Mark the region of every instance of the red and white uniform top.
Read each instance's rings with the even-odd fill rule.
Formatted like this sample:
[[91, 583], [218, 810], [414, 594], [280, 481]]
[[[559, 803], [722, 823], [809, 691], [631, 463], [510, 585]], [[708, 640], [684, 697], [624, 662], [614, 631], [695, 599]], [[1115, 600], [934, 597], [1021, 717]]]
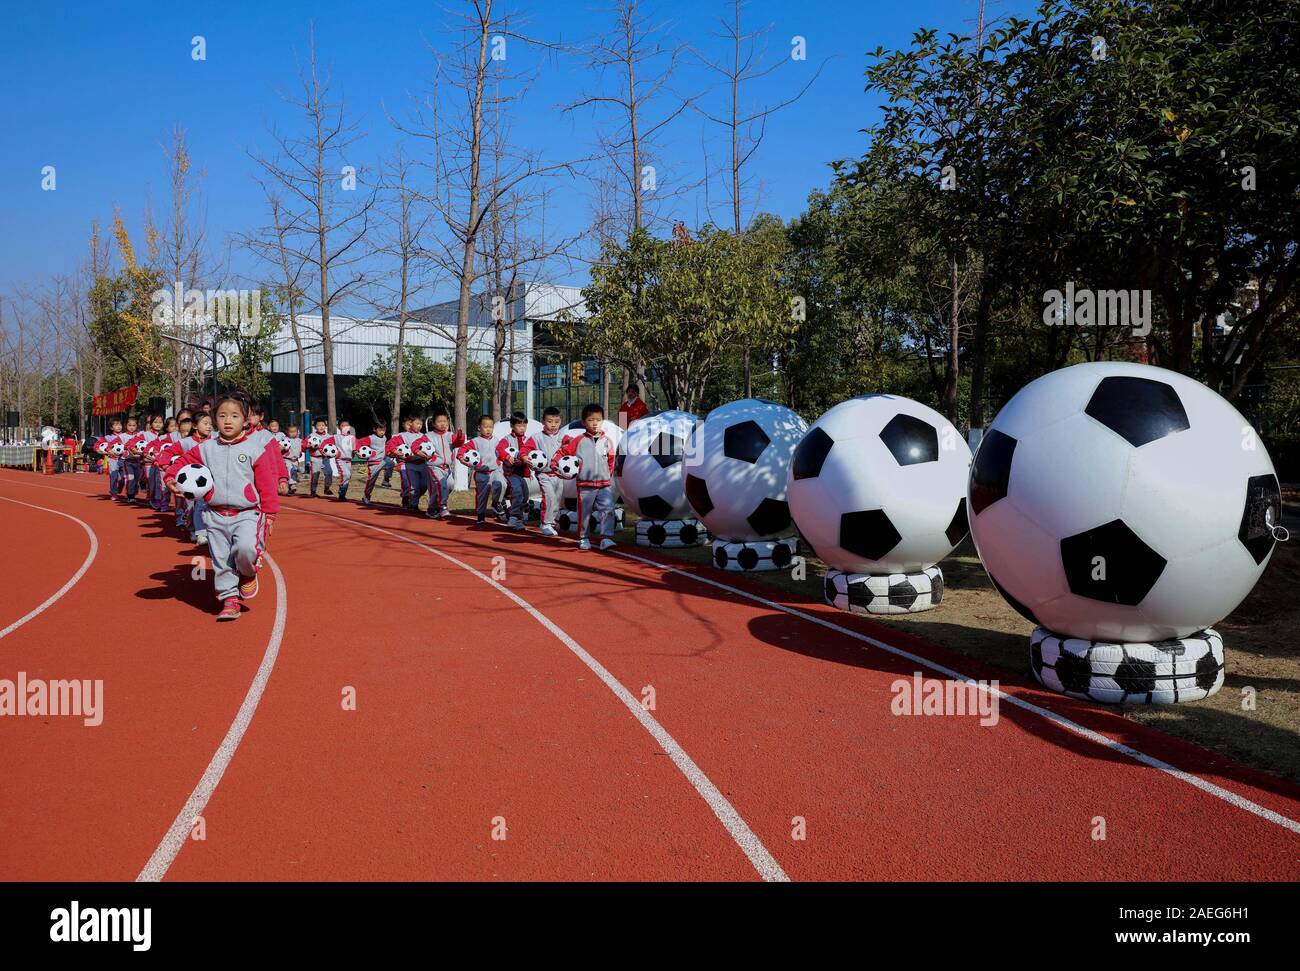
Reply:
[[364, 446], [370, 447], [374, 453], [367, 461], [368, 467], [380, 464], [384, 461], [388, 440], [388, 436], [376, 435], [370, 435], [356, 440], [356, 446], [358, 450]]
[[449, 469], [459, 450], [465, 443], [466, 439], [462, 431], [448, 431], [444, 432], [430, 431], [424, 434], [433, 445], [435, 453], [430, 460], [430, 464], [442, 469]]
[[[521, 449], [521, 455], [526, 456], [528, 452], [536, 450], [542, 452], [545, 456], [549, 466], [551, 461], [565, 440], [562, 429], [552, 435], [548, 434], [543, 430], [535, 433], [527, 438]], [[551, 471], [541, 471], [537, 475], [553, 475]]]
[[552, 469], [561, 456], [568, 455], [577, 456], [582, 464], [575, 480], [577, 487], [591, 489], [611, 486], [616, 459], [616, 448], [612, 440], [602, 429], [593, 434], [586, 432], [568, 439], [563, 443], [552, 458], [551, 465]]
[[[410, 462], [425, 462], [424, 457], [416, 454], [415, 449], [420, 440], [426, 437], [423, 432], [407, 432], [403, 431], [396, 434], [389, 440], [386, 453], [398, 458], [399, 463]], [[412, 454], [404, 458], [397, 456], [395, 451], [398, 445], [404, 444], [411, 448]]]
[[488, 473], [498, 471], [500, 467], [500, 459], [496, 450], [496, 444], [493, 439], [476, 436], [464, 442], [456, 452], [458, 458], [472, 449], [477, 451], [480, 457], [480, 464], [474, 471]]
[[[516, 435], [511, 432], [498, 441], [495, 452], [502, 469], [508, 474], [526, 478], [532, 477], [530, 468], [525, 462], [525, 458], [531, 447], [531, 438], [526, 435]], [[516, 456], [512, 464], [506, 449], [513, 446], [516, 450]]]
[[167, 480], [172, 482], [183, 463], [200, 463], [209, 469], [213, 478], [213, 490], [207, 503], [217, 513], [230, 513], [256, 508], [271, 518], [279, 512], [278, 484], [283, 468], [278, 445], [272, 438], [247, 431], [238, 438], [227, 441], [216, 434], [182, 453], [181, 460], [173, 464], [166, 473]]

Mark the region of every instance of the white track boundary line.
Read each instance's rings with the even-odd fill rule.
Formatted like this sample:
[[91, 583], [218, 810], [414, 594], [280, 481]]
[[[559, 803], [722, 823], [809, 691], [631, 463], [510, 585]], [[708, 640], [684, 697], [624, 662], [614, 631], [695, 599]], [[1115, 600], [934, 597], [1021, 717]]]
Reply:
[[528, 613], [562, 643], [594, 673], [625, 706], [664, 750], [706, 803], [763, 879], [769, 882], [786, 882], [790, 879], [761, 841], [726, 798], [672, 736], [608, 670], [569, 635], [530, 603], [494, 579], [453, 556], [402, 534], [345, 517], [295, 508], [294, 512], [335, 520], [353, 526], [378, 532], [411, 544], [442, 558], [490, 585]]
[[136, 882], [154, 882], [161, 881], [188, 839], [195, 818], [201, 815], [233, 758], [257, 708], [277, 659], [285, 628], [287, 615], [287, 597], [284, 579], [279, 567], [269, 553], [263, 553], [264, 559], [270, 566], [275, 579], [277, 603], [274, 623], [261, 664], [231, 725], [198, 783], [137, 878]]
[[863, 643], [911, 661], [951, 679], [971, 684], [1005, 702], [1035, 714], [1072, 733], [1169, 775], [1227, 803], [1300, 835], [1300, 823], [1200, 777], [1110, 738], [1056, 713], [1017, 696], [989, 686], [934, 661], [806, 612], [770, 600], [701, 575], [621, 550], [614, 550], [618, 555], [665, 571], [681, 575], [821, 626]]
[[8, 497], [0, 496], [2, 500], [31, 508], [49, 512], [77, 523], [86, 533], [90, 542], [89, 550], [80, 567], [68, 581], [53, 594], [37, 607], [0, 631], [0, 640], [42, 613], [65, 595], [85, 574], [96, 558], [99, 546], [97, 536], [92, 528], [84, 521], [72, 515], [55, 509], [21, 501]]

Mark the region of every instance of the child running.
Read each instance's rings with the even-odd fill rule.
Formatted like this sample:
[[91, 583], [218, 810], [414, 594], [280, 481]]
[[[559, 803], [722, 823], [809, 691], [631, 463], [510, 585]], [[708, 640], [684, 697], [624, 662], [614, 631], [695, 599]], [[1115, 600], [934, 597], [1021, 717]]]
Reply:
[[387, 454], [388, 439], [387, 426], [384, 422], [375, 421], [371, 435], [357, 440], [357, 449], [366, 446], [374, 452], [367, 460], [367, 474], [363, 494], [362, 505], [368, 506], [377, 480], [382, 472], [392, 470], [393, 458]]
[[[181, 455], [182, 461], [204, 464], [212, 472], [213, 490], [207, 508], [206, 528], [217, 597], [222, 605], [218, 621], [232, 621], [239, 618], [242, 600], [252, 599], [258, 593], [258, 573], [267, 536], [279, 510], [278, 491], [282, 459], [277, 443], [252, 434], [249, 422], [249, 399], [243, 392], [235, 391], [219, 395], [215, 409], [217, 434]], [[167, 486], [175, 493], [175, 474], [183, 465], [179, 460], [168, 469]]]

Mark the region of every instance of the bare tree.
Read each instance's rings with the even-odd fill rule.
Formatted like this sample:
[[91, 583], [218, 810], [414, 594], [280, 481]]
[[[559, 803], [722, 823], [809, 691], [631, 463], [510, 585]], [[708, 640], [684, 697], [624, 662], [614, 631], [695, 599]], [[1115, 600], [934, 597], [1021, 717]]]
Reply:
[[147, 217], [146, 232], [157, 241], [161, 266], [167, 275], [167, 286], [175, 289], [174, 305], [167, 331], [186, 342], [172, 345], [173, 356], [171, 372], [173, 409], [178, 411], [183, 407], [190, 388], [203, 382], [207, 364], [207, 355], [192, 344], [201, 344], [204, 315], [181, 312], [178, 300], [183, 300], [186, 291], [204, 287], [206, 235], [204, 217], [193, 210], [201, 209], [200, 188], [204, 174], [202, 170], [195, 171], [187, 142], [187, 131], [178, 124], [173, 126], [170, 144], [165, 147], [169, 188], [168, 208], [163, 225], [157, 225], [151, 217]]
[[[327, 417], [330, 429], [337, 427], [333, 342], [330, 321], [332, 309], [360, 289], [367, 280], [364, 270], [365, 245], [378, 188], [362, 186], [360, 167], [350, 163], [350, 153], [363, 135], [347, 118], [345, 101], [332, 99], [330, 77], [319, 67], [314, 27], [309, 34], [307, 63], [299, 67], [299, 94], [285, 98], [306, 120], [306, 134], [287, 135], [271, 130], [277, 153], [270, 157], [252, 155], [268, 177], [286, 190], [286, 211], [293, 215], [285, 224], [284, 245], [291, 258], [310, 267], [315, 285], [314, 304], [320, 313], [322, 354], [325, 372]], [[345, 199], [344, 192], [358, 192], [355, 201]]]
[[[590, 108], [595, 113], [598, 145], [608, 164], [608, 176], [596, 177], [596, 225], [599, 242], [621, 244], [632, 233], [655, 224], [669, 226], [673, 217], [664, 210], [667, 202], [693, 187], [683, 183], [665, 194], [653, 164], [656, 147], [669, 126], [689, 109], [697, 96], [677, 94], [671, 87], [672, 76], [689, 50], [684, 43], [664, 40], [670, 24], [653, 21], [642, 0], [616, 0], [612, 9], [613, 25], [603, 34], [579, 46], [578, 54], [599, 77], [599, 89], [586, 93], [565, 108], [568, 113]], [[602, 361], [602, 395], [607, 406], [609, 362]], [[631, 370], [636, 384], [645, 391], [641, 362], [635, 362]]]
[[[772, 23], [751, 32], [742, 27], [743, 0], [729, 0], [730, 16], [721, 20], [721, 35], [728, 50], [727, 60], [713, 60], [699, 54], [700, 60], [712, 71], [722, 77], [726, 93], [726, 110], [719, 112], [697, 108], [708, 121], [723, 128], [728, 141], [727, 179], [733, 232], [739, 237], [743, 234], [746, 223], [742, 216], [742, 200], [747, 187], [746, 168], [759, 150], [765, 136], [768, 119], [782, 109], [800, 100], [816, 80], [825, 65], [825, 60], [793, 95], [773, 104], [751, 105], [746, 100], [746, 88], [753, 83], [765, 79], [787, 64], [795, 63], [788, 58], [769, 61], [767, 57], [767, 39], [773, 27]], [[752, 396], [751, 349], [747, 343], [742, 352], [744, 397]]]
[[369, 302], [385, 314], [397, 313], [398, 337], [394, 350], [394, 385], [390, 403], [390, 433], [398, 432], [403, 399], [403, 373], [407, 332], [413, 310], [418, 308], [419, 296], [433, 284], [432, 268], [434, 264], [424, 251], [433, 213], [414, 184], [414, 163], [399, 145], [381, 171], [381, 195], [385, 232], [374, 248], [375, 255], [392, 262], [393, 270], [377, 278]]
[[307, 408], [306, 352], [299, 320], [299, 309], [307, 298], [305, 277], [308, 267], [307, 261], [291, 244], [291, 235], [295, 230], [294, 216], [285, 208], [282, 198], [273, 186], [259, 180], [269, 210], [270, 224], [257, 233], [242, 238], [243, 245], [273, 268], [283, 316], [288, 321], [290, 334], [296, 350], [297, 382], [297, 411], [301, 419]]
[[479, 258], [480, 234], [497, 203], [536, 179], [572, 172], [577, 161], [545, 162], [535, 155], [512, 150], [497, 176], [485, 179], [484, 154], [491, 114], [505, 102], [519, 100], [527, 84], [522, 74], [508, 74], [504, 68], [506, 44], [513, 42], [527, 46], [540, 43], [516, 31], [513, 16], [489, 0], [473, 0], [470, 11], [455, 17], [453, 30], [459, 39], [448, 54], [433, 53], [437, 66], [431, 90], [416, 107], [414, 120], [397, 128], [429, 144], [429, 188], [420, 194], [432, 207], [442, 229], [428, 251], [432, 259], [458, 282], [456, 322], [452, 340], [455, 357], [454, 419], [458, 428], [465, 428], [467, 416], [466, 386], [474, 283], [486, 273]]

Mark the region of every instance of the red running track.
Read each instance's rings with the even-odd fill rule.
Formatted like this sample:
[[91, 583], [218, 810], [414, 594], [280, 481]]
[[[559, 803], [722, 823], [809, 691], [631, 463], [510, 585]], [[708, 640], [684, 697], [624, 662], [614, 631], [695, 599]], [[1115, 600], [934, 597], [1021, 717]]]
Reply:
[[[156, 514], [84, 495], [97, 480], [0, 473], [0, 494], [74, 515], [94, 529], [102, 548], [85, 576], [52, 607], [0, 641], [0, 676], [103, 677], [107, 716], [97, 729], [71, 719], [9, 718], [0, 723], [4, 762], [22, 766], [21, 783], [0, 793], [0, 879], [126, 879], [142, 873], [176, 879], [1085, 879], [1283, 880], [1300, 875], [1300, 788], [1089, 706], [1069, 702], [917, 639], [815, 603], [759, 602], [774, 590], [707, 569], [683, 570], [648, 557], [579, 552], [573, 543], [317, 500], [287, 500], [269, 548], [284, 577], [282, 606], [273, 575], [238, 624], [215, 625], [210, 580], [190, 580], [192, 548], [156, 525]], [[89, 538], [77, 525], [52, 514], [0, 501], [0, 515], [26, 538], [46, 535], [37, 567], [6, 572], [13, 594], [0, 626], [47, 598], [84, 560]], [[990, 728], [969, 717], [897, 717], [890, 712], [890, 684], [921, 669], [932, 679], [946, 669], [974, 678], [1001, 678], [1008, 700]], [[204, 837], [158, 850], [213, 758], [266, 658], [275, 657], [266, 688], [202, 813]], [[278, 605], [287, 616], [277, 655], [269, 651]], [[1092, 839], [1100, 816], [1107, 838]]]

